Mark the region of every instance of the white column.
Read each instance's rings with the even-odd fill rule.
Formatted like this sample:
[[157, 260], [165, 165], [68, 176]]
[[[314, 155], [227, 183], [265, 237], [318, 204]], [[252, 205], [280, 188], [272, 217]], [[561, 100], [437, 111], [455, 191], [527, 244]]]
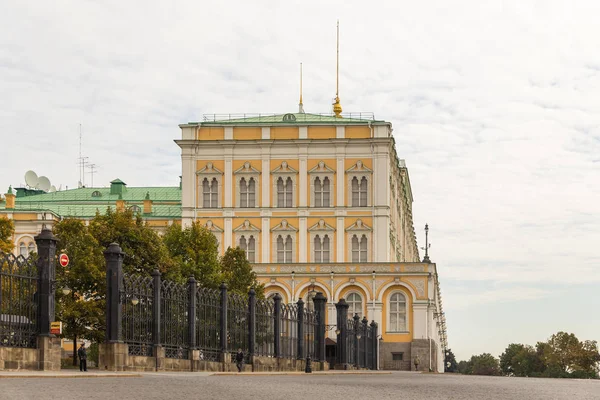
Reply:
[[227, 207], [232, 207], [232, 179], [233, 181], [232, 172], [232, 159], [225, 159], [224, 182], [224, 192], [225, 196], [224, 203], [224, 207], [229, 208]]
[[345, 127], [343, 126], [336, 126], [336, 138], [345, 138]]
[[269, 263], [271, 259], [270, 250], [270, 244], [271, 240], [269, 222], [269, 218], [262, 218], [262, 238], [261, 236], [262, 244], [262, 249], [261, 254], [262, 252], [261, 261], [263, 263]]
[[223, 250], [225, 251], [230, 247], [232, 246], [232, 238], [233, 234], [232, 227], [232, 218], [225, 218], [224, 221], [224, 243]]
[[336, 193], [337, 200], [336, 203], [338, 207], [342, 207], [346, 205], [344, 203], [345, 179], [344, 158], [339, 157], [337, 158], [336, 177], [336, 184], [337, 188]]
[[270, 178], [270, 161], [268, 157], [267, 158], [263, 158], [262, 163], [261, 189], [262, 191], [262, 207], [270, 207], [270, 187], [271, 183]]
[[307, 207], [307, 183], [308, 179], [307, 174], [307, 157], [302, 155], [299, 159], [299, 207]]
[[307, 139], [307, 128], [306, 126], [303, 126], [299, 127], [299, 139]]
[[344, 245], [345, 238], [344, 217], [338, 217], [336, 227], [336, 239], [337, 244], [336, 249], [336, 262], [340, 263], [341, 262], [345, 262]]
[[382, 303], [378, 302], [374, 303], [370, 302], [367, 305], [367, 318], [369, 321], [374, 320], [378, 325], [378, 333], [381, 334], [385, 331], [382, 325]]
[[263, 135], [260, 137], [264, 140], [266, 140], [270, 139], [270, 127], [263, 127], [262, 130], [261, 134]]
[[413, 326], [408, 325], [408, 329], [412, 331], [414, 339], [427, 339], [427, 321], [428, 315], [427, 308], [427, 303], [413, 303]]
[[299, 217], [299, 230], [298, 234], [299, 242], [299, 249], [298, 262], [302, 263], [308, 261], [307, 258], [307, 217]]
[[192, 154], [182, 154], [182, 225], [185, 227], [190, 225], [194, 218], [196, 211], [195, 212], [196, 204], [196, 197], [195, 193], [196, 189], [197, 181], [195, 173], [195, 160]]
[[233, 138], [233, 127], [225, 127], [224, 130], [224, 139], [227, 140], [232, 140]]
[[[334, 303], [329, 303], [329, 301], [326, 305], [327, 309], [327, 324], [330, 325], [337, 325], [337, 313], [336, 308]], [[337, 339], [337, 335], [335, 333], [335, 329], [331, 330], [327, 330], [327, 337], [331, 338], [332, 339]]]

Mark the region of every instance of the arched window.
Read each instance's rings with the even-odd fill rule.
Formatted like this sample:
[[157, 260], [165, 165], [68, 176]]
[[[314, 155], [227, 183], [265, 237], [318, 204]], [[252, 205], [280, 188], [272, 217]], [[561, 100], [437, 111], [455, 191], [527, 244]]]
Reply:
[[314, 183], [314, 200], [315, 198], [314, 207], [330, 207], [330, 181], [328, 177], [324, 177], [323, 181], [318, 177], [316, 177]]
[[254, 178], [250, 178], [247, 182], [245, 178], [240, 179], [240, 207], [255, 207], [256, 203], [256, 192], [255, 194], [256, 183]]
[[292, 239], [290, 235], [287, 235], [285, 239], [280, 234], [277, 239], [277, 262], [282, 263], [288, 263], [292, 262]]
[[203, 183], [203, 208], [218, 208], [218, 181], [215, 177], [209, 182], [208, 178], [204, 178]]
[[239, 243], [239, 247], [245, 251], [246, 252], [246, 256], [249, 262], [253, 263], [255, 262], [256, 248], [255, 239], [253, 235], [250, 235], [248, 239], [243, 235], [240, 238]]
[[36, 251], [36, 247], [34, 243], [32, 241], [28, 246], [28, 253], [29, 255], [35, 252]]
[[406, 314], [406, 297], [401, 293], [398, 292], [393, 294], [390, 298], [389, 309], [389, 325], [388, 330], [392, 332], [403, 332], [407, 331]]
[[363, 309], [361, 296], [357, 293], [352, 293], [348, 295], [347, 300], [346, 300], [349, 305], [348, 314], [349, 317], [353, 317], [356, 313], [360, 316], [362, 316]]
[[367, 178], [363, 176], [360, 180], [355, 176], [352, 180], [352, 207], [367, 207], [367, 194], [368, 182]]
[[359, 241], [358, 235], [353, 235], [352, 240], [352, 262], [367, 262], [367, 237], [363, 234]]
[[134, 214], [141, 213], [141, 209], [140, 207], [136, 205], [133, 205], [130, 207], [129, 208]]
[[96, 190], [97, 191], [93, 191], [91, 195], [91, 197], [100, 197], [102, 196], [100, 191]]
[[326, 263], [330, 262], [330, 240], [328, 235], [323, 235], [325, 236], [321, 239], [320, 235], [316, 235], [313, 242], [314, 248], [314, 262], [321, 262]]
[[28, 252], [26, 244], [23, 242], [22, 241], [19, 245], [19, 255], [26, 257], [28, 256]]
[[292, 204], [293, 188], [293, 182], [290, 176], [284, 181], [283, 177], [279, 177], [277, 181], [277, 207], [284, 208], [291, 208], [293, 203]]

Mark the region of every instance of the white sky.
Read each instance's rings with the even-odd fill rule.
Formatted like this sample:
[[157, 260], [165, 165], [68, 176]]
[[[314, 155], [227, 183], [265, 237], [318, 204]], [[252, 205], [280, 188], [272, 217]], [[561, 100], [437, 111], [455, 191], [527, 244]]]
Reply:
[[298, 64], [304, 62], [304, 100], [306, 112], [329, 112], [335, 92], [335, 22], [339, 17], [342, 37], [340, 95], [345, 112], [372, 111], [377, 118], [392, 121], [399, 155], [407, 161], [413, 187], [415, 226], [422, 247], [424, 223], [431, 224], [431, 259], [438, 263], [448, 324], [449, 345], [460, 360], [485, 351], [497, 355], [512, 341], [534, 344], [559, 330], [571, 331], [583, 339], [599, 339], [600, 229], [600, 55], [598, 48], [600, 3], [595, 1], [460, 1], [286, 2], [257, 0], [250, 2], [137, 2], [107, 1], [3, 2], [0, 12], [0, 191], [23, 183], [28, 168], [48, 177], [57, 186], [76, 188], [79, 124], [83, 125], [83, 154], [99, 167], [93, 183], [99, 187], [118, 177], [131, 185], [177, 185], [180, 172], [179, 148], [172, 142], [180, 135], [179, 123], [200, 120], [203, 113], [295, 112], [298, 100]]

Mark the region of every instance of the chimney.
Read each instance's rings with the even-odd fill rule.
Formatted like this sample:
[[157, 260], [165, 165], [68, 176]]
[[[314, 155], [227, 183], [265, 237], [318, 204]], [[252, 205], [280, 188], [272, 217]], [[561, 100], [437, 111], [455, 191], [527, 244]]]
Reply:
[[118, 199], [116, 201], [116, 207], [117, 211], [121, 211], [121, 212], [125, 211], [125, 202], [122, 197], [122, 194], [119, 193]]
[[143, 213], [146, 214], [151, 214], [152, 212], [152, 201], [150, 198], [149, 192], [147, 192], [145, 198], [143, 202]]
[[13, 195], [12, 186], [9, 186], [8, 193], [5, 194], [6, 202], [5, 210], [6, 209], [14, 209], [15, 207], [15, 200], [16, 196], [14, 193]]

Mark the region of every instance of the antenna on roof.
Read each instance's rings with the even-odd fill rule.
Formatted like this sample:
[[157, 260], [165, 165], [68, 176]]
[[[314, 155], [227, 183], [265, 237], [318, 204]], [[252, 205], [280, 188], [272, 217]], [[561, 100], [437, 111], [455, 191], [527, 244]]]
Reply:
[[333, 105], [333, 111], [336, 118], [341, 118], [342, 107], [341, 107], [339, 95], [339, 19], [337, 22], [337, 47], [336, 52], [337, 50], [336, 57], [336, 96]]
[[32, 189], [36, 189], [38, 187], [39, 181], [37, 174], [34, 171], [30, 170], [26, 172], [25, 177], [25, 181], [28, 187]]
[[300, 90], [299, 109], [299, 113], [305, 113], [304, 109], [303, 109], [302, 90], [302, 63], [300, 63]]

